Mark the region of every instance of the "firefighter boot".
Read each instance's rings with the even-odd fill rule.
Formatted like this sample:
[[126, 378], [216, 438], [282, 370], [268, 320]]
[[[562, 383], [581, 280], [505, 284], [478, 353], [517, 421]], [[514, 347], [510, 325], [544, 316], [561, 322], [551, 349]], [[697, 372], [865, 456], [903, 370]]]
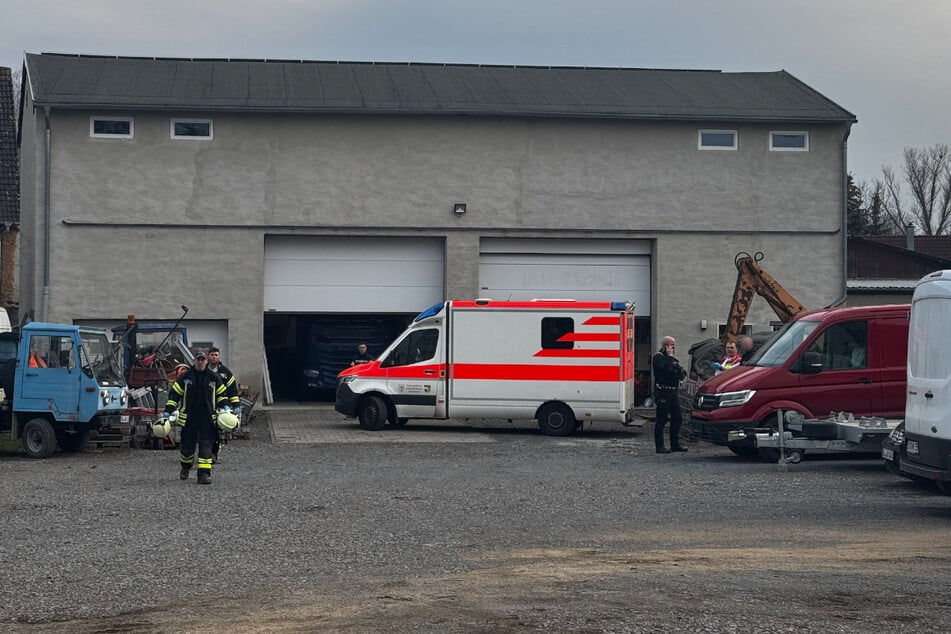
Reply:
[[186, 465], [182, 465], [180, 471], [180, 480], [187, 480], [189, 476], [190, 466]]
[[198, 473], [197, 480], [198, 484], [206, 485], [211, 484], [211, 475], [209, 470], [200, 470]]

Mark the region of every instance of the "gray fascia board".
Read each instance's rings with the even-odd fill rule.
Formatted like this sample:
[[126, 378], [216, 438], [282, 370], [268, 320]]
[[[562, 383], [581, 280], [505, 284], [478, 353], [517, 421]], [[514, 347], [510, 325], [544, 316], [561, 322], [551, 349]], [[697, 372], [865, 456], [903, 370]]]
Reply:
[[854, 116], [844, 117], [741, 115], [734, 113], [725, 116], [689, 114], [661, 113], [576, 112], [540, 107], [524, 110], [515, 108], [490, 110], [482, 108], [471, 109], [456, 107], [452, 109], [412, 108], [297, 107], [251, 106], [200, 104], [126, 104], [90, 102], [42, 101], [35, 104], [59, 109], [113, 111], [171, 111], [222, 112], [235, 113], [240, 112], [282, 114], [331, 114], [429, 116], [464, 116], [616, 120], [708, 122], [829, 124], [842, 123], [854, 124], [858, 121]]

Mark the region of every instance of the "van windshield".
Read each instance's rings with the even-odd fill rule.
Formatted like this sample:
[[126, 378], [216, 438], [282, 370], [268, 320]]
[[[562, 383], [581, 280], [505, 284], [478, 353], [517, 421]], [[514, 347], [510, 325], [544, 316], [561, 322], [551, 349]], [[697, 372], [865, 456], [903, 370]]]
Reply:
[[799, 347], [819, 326], [819, 322], [813, 321], [799, 320], [786, 324], [750, 361], [750, 365], [769, 367], [781, 367]]

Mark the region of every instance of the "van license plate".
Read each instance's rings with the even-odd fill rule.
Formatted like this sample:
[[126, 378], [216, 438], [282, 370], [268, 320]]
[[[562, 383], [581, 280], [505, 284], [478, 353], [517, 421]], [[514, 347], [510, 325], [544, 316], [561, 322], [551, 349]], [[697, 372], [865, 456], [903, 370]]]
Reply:
[[890, 449], [886, 448], [882, 448], [882, 456], [885, 460], [890, 461], [894, 458], [894, 451]]
[[913, 440], [909, 440], [907, 444], [907, 453], [912, 454], [919, 454], [918, 446], [918, 442]]

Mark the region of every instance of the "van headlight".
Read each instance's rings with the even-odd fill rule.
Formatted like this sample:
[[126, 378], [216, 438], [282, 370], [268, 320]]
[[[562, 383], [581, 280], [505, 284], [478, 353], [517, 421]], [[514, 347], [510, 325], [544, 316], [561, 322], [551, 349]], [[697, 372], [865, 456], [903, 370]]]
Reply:
[[755, 394], [755, 390], [744, 390], [741, 391], [722, 393], [718, 395], [718, 403], [719, 407], [725, 407], [745, 405]]

